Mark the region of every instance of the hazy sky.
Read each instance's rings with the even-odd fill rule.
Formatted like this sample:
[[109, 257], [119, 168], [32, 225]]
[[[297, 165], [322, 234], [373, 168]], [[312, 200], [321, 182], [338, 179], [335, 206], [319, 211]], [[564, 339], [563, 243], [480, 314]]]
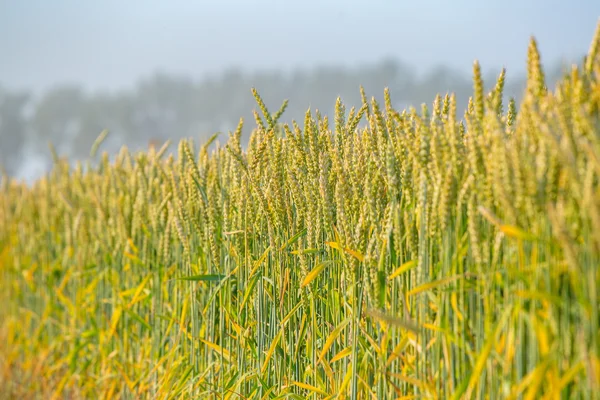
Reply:
[[402, 0], [244, 0], [195, 1], [173, 0], [86, 1], [64, 0], [0, 0], [0, 84], [9, 88], [42, 89], [64, 82], [82, 83], [91, 88], [128, 86], [157, 71], [186, 74], [197, 78], [233, 65], [254, 70], [258, 68], [286, 68], [319, 64], [337, 64], [354, 65], [378, 60], [385, 56], [393, 56], [424, 70], [441, 62], [468, 72], [475, 57], [482, 62], [484, 69], [506, 66], [511, 70], [523, 70], [529, 36], [533, 34], [538, 39], [544, 63], [562, 58], [573, 59], [587, 52], [600, 13], [600, 0], [505, 0], [501, 1], [451, 0], [406, 1]]

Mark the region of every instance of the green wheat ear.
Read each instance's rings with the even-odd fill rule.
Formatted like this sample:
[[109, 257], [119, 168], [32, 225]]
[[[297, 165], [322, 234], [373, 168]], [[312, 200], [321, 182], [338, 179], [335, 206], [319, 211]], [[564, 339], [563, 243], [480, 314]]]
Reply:
[[527, 69], [527, 92], [534, 97], [538, 99], [543, 96], [546, 91], [545, 77], [541, 63], [541, 58], [535, 38], [531, 37], [528, 48]]
[[269, 130], [270, 129], [274, 126], [274, 123], [270, 113], [269, 112], [264, 102], [258, 92], [255, 88], [252, 88], [251, 90], [254, 98], [258, 105], [269, 126]]
[[[269, 130], [274, 129], [279, 119], [285, 111], [288, 105], [288, 99], [284, 100], [278, 111], [273, 115], [269, 112], [267, 107], [263, 100], [259, 94], [256, 88], [252, 88], [251, 90], [254, 98], [258, 105], [264, 117], [267, 122]], [[255, 112], [255, 118], [259, 126], [263, 126], [262, 121], [259, 116]]]
[[590, 45], [590, 48], [586, 57], [585, 62], [585, 69], [588, 74], [590, 74], [593, 72], [594, 66], [600, 52], [600, 19], [599, 17], [594, 36]]
[[481, 73], [481, 68], [479, 62], [476, 60], [473, 64], [473, 74], [474, 96], [473, 100], [474, 102], [474, 108], [476, 115], [477, 121], [482, 121], [484, 116], [484, 85]]
[[497, 79], [495, 87], [493, 91], [493, 98], [495, 110], [500, 117], [503, 113], [503, 103], [502, 99], [504, 90], [506, 73], [506, 69], [503, 67]]
[[509, 131], [511, 134], [514, 127], [514, 126], [517, 113], [516, 107], [516, 103], [515, 98], [511, 97], [508, 104], [507, 119], [506, 117], [507, 123], [507, 127]]
[[273, 123], [277, 125], [278, 121], [282, 115], [285, 111], [288, 105], [288, 99], [285, 99], [282, 104], [280, 108], [273, 116]]
[[361, 102], [365, 109], [367, 116], [370, 116], [371, 113], [369, 107], [369, 103], [367, 99], [364, 88], [361, 84], [360, 89]]

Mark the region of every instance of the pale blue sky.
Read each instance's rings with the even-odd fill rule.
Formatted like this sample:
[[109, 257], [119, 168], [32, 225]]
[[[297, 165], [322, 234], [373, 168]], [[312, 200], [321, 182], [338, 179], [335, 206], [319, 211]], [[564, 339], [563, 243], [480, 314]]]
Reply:
[[44, 89], [63, 82], [82, 83], [91, 88], [115, 88], [132, 85], [139, 79], [159, 70], [201, 78], [207, 72], [217, 72], [225, 67], [238, 66], [254, 70], [258, 68], [286, 68], [334, 63], [348, 65], [377, 61], [385, 56], [394, 56], [423, 70], [441, 62], [468, 72], [475, 57], [482, 62], [484, 69], [508, 66], [509, 72], [523, 69], [529, 35], [534, 34], [538, 40], [544, 61], [551, 62], [562, 58], [575, 59], [587, 50], [600, 14], [600, 0], [505, 0], [501, 1], [449, 0], [408, 1], [400, 0], [301, 0], [222, 0], [218, 1], [166, 0], [93, 1], [59, 0], [0, 0], [0, 84], [10, 88], [27, 88]]

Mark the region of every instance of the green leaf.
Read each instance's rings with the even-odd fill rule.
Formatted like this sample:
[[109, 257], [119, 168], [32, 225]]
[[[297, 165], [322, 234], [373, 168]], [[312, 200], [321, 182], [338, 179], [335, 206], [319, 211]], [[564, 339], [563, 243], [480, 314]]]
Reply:
[[280, 249], [282, 251], [293, 244], [294, 243], [301, 237], [305, 234], [306, 234], [307, 230], [308, 229], [304, 228], [290, 238]]
[[131, 317], [142, 325], [142, 326], [150, 331], [152, 330], [151, 326], [138, 314], [133, 311], [129, 309], [125, 308], [125, 312]]
[[197, 281], [214, 282], [218, 282], [226, 278], [226, 275], [216, 274], [202, 274], [198, 275], [194, 275], [185, 277], [178, 278], [179, 280], [190, 281]]

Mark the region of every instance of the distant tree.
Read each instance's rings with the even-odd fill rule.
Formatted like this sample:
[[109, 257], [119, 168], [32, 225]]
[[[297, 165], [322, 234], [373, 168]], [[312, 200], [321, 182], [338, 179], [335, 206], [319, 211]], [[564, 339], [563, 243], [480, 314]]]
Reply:
[[47, 153], [47, 143], [52, 142], [58, 151], [68, 156], [72, 155], [72, 141], [80, 135], [82, 113], [84, 109], [85, 98], [82, 89], [76, 86], [70, 85], [56, 88], [46, 93], [36, 105], [32, 121], [32, 127], [38, 139], [34, 144], [36, 152]]
[[28, 93], [10, 93], [0, 88], [0, 162], [9, 174], [13, 174], [17, 172], [22, 156], [23, 147], [26, 142], [27, 128], [27, 122], [24, 112], [30, 98]]
[[[93, 141], [102, 130], [108, 129], [110, 133], [102, 148], [114, 154], [123, 144], [134, 150], [146, 150], [150, 139], [156, 148], [168, 139], [175, 141], [183, 137], [194, 137], [198, 143], [207, 139], [215, 132], [235, 129], [241, 116], [246, 121], [242, 143], [247, 143], [250, 130], [255, 126], [253, 110], [259, 111], [250, 89], [255, 86], [271, 113], [276, 112], [284, 99], [289, 99], [288, 107], [280, 121], [290, 123], [293, 119], [302, 125], [307, 108], [331, 116], [337, 96], [341, 97], [347, 109], [361, 106], [359, 86], [363, 86], [369, 99], [373, 96], [382, 103], [384, 87], [390, 89], [394, 106], [402, 108], [414, 106], [418, 109], [421, 103], [431, 104], [436, 94], [450, 92], [456, 93], [458, 113], [462, 114], [472, 93], [472, 77], [442, 65], [418, 75], [410, 66], [394, 59], [388, 58], [375, 63], [364, 64], [358, 67], [330, 66], [296, 69], [288, 73], [267, 70], [251, 73], [235, 68], [230, 68], [196, 82], [188, 78], [160, 73], [140, 81], [133, 89], [115, 93], [84, 93], [80, 87], [73, 85], [58, 87], [44, 94], [39, 101], [32, 103], [26, 93], [9, 93], [0, 89], [0, 161], [14, 174], [28, 133], [32, 138], [33, 150], [44, 155], [49, 154], [45, 143], [52, 141], [60, 153], [72, 159], [87, 158]], [[512, 96], [519, 100], [524, 84], [524, 77], [508, 71], [505, 89], [506, 100]], [[550, 88], [564, 71], [564, 64], [547, 72], [547, 81]], [[486, 88], [493, 87], [498, 71], [484, 74]], [[29, 105], [33, 106], [32, 118], [28, 118], [25, 112]], [[227, 140], [224, 134], [219, 140]]]
[[169, 76], [165, 74], [158, 74], [150, 79], [142, 81], [131, 98], [130, 111], [128, 125], [132, 130], [124, 133], [126, 142], [144, 145], [146, 138], [150, 137], [163, 141], [169, 138], [176, 139], [189, 135], [195, 122], [202, 119], [203, 111], [195, 108], [195, 101], [197, 94], [195, 84], [189, 79]]

